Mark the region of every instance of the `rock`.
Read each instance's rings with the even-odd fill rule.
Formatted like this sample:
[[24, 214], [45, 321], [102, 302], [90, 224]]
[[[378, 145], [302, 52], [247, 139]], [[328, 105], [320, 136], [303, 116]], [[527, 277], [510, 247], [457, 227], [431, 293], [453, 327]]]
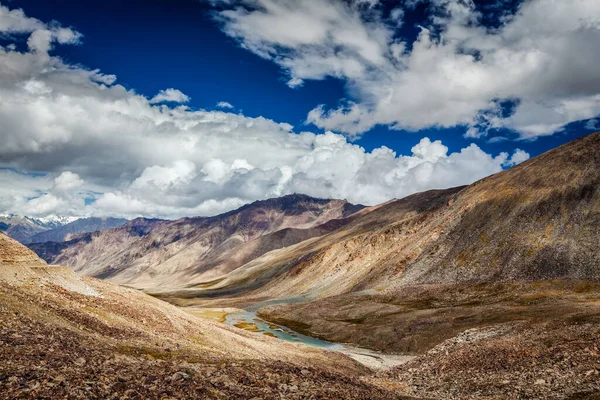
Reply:
[[303, 376], [307, 376], [310, 375], [310, 371], [306, 369], [302, 369], [300, 372]]
[[174, 381], [186, 380], [190, 378], [190, 375], [184, 372], [180, 371], [175, 373], [171, 376], [171, 380]]
[[74, 363], [76, 365], [81, 367], [82, 366], [86, 364], [86, 362], [85, 358], [81, 357], [77, 359]]
[[547, 382], [543, 379], [537, 379], [535, 382], [536, 385], [545, 385], [546, 383]]

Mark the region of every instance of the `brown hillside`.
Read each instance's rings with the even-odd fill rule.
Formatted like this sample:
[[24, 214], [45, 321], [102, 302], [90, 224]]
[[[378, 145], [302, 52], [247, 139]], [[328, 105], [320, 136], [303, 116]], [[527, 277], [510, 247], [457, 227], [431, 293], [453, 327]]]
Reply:
[[[394, 290], [407, 285], [523, 281], [560, 278], [600, 280], [600, 186], [600, 132], [577, 140], [467, 187], [421, 193], [383, 205], [318, 240], [307, 241], [280, 251], [268, 253], [240, 268], [206, 290], [243, 292], [245, 288], [254, 290], [257, 297], [305, 296], [313, 298], [367, 290]], [[202, 294], [190, 291], [189, 297]]]
[[341, 200], [317, 199], [302, 195], [291, 195], [280, 198], [255, 202], [228, 213], [208, 218], [185, 218], [175, 221], [165, 221], [137, 219], [117, 229], [84, 235], [74, 240], [60, 244], [54, 243], [31, 244], [31, 248], [49, 262], [70, 266], [79, 274], [101, 278], [138, 287], [182, 287], [217, 278], [267, 252], [330, 232], [346, 222], [348, 217], [362, 208]]
[[2, 233], [0, 233], [0, 269], [2, 265], [46, 265], [46, 263], [37, 256], [34, 252]]

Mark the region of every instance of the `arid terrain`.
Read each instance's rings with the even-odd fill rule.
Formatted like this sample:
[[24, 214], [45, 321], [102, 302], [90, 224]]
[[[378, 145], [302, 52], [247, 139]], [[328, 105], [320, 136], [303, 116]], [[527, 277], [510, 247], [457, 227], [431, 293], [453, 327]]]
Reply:
[[[275, 379], [308, 364], [324, 372], [302, 375], [314, 380], [295, 394], [277, 389], [282, 398], [383, 398], [401, 396], [429, 399], [595, 399], [600, 391], [600, 133], [594, 133], [468, 186], [424, 192], [369, 208], [297, 195], [255, 203], [219, 217], [169, 221], [137, 219], [117, 229], [84, 235], [69, 242], [30, 246], [51, 263], [63, 262], [80, 273], [131, 285], [154, 296], [84, 277], [82, 282], [105, 297], [87, 297], [83, 307], [100, 307], [97, 315], [114, 312], [106, 301], [116, 298], [131, 300], [143, 319], [149, 304], [202, 330], [203, 355], [247, 373], [265, 365]], [[152, 338], [138, 319], [127, 324], [142, 336], [125, 355], [139, 362], [165, 362], [176, 366], [175, 355], [190, 364], [200, 345], [173, 326]], [[346, 354], [359, 361], [373, 351], [376, 359], [405, 360], [382, 368], [366, 363], [355, 363], [341, 351], [303, 350], [262, 333], [253, 322], [226, 327], [226, 317], [244, 309], [254, 309], [260, 319], [312, 337], [347, 346]], [[169, 356], [142, 357], [147, 345], [166, 339]], [[55, 292], [33, 286], [21, 295], [49, 296]], [[236, 389], [256, 379], [262, 386], [264, 372], [257, 372], [245, 381], [231, 383]], [[63, 302], [65, 297], [52, 295], [59, 308], [83, 310]], [[269, 398], [268, 389], [250, 397]], [[4, 292], [25, 290], [6, 285]], [[223, 394], [244, 398], [240, 391]], [[315, 382], [330, 376], [333, 383]]]
[[0, 233], [0, 398], [131, 398], [183, 398], [248, 399], [363, 398], [401, 399], [400, 395], [390, 390], [389, 378], [373, 378], [369, 370], [337, 352], [327, 352], [306, 346], [289, 344], [280, 340], [257, 335], [203, 318], [198, 318], [175, 307], [137, 291], [90, 278], [80, 278], [68, 268], [48, 266], [23, 246]]
[[600, 356], [597, 352], [600, 333], [600, 136], [597, 132], [467, 187], [421, 193], [375, 207], [332, 233], [260, 257], [210, 284], [176, 291], [154, 291], [154, 295], [182, 306], [240, 306], [270, 299], [291, 299], [280, 304], [260, 308], [259, 316], [315, 337], [395, 354], [418, 355], [411, 363], [390, 373], [409, 385], [413, 395], [438, 398], [578, 398], [599, 391]]
[[65, 243], [45, 242], [30, 245], [40, 256], [50, 263], [70, 266], [78, 273], [140, 288], [169, 288], [186, 286], [218, 277], [272, 250], [288, 246], [332, 231], [349, 222], [346, 218], [364, 208], [339, 200], [317, 199], [302, 195], [290, 195], [281, 198], [255, 202], [228, 213], [212, 217], [185, 218], [175, 221], [136, 219], [119, 228], [81, 235]]

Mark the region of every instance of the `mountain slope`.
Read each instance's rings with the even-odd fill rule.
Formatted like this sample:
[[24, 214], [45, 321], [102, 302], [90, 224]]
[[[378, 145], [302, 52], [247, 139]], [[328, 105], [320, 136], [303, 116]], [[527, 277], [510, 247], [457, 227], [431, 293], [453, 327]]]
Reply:
[[55, 242], [62, 242], [78, 234], [92, 232], [109, 229], [117, 228], [128, 222], [128, 220], [119, 218], [97, 218], [92, 217], [88, 218], [82, 218], [50, 230], [39, 233], [20, 241], [22, 243], [27, 244], [32, 243]]
[[89, 278], [80, 278], [69, 268], [47, 265], [24, 246], [0, 233], [0, 398], [212, 398], [217, 399], [240, 398], [305, 398], [309, 396], [326, 399], [375, 397], [385, 399], [398, 399], [402, 398], [365, 380], [360, 376], [368, 372], [340, 353], [327, 352], [305, 346], [298, 346], [193, 316], [175, 307], [137, 291]]
[[184, 218], [176, 221], [160, 221], [134, 220], [117, 229], [87, 234], [62, 244], [48, 243], [29, 245], [48, 262], [71, 266], [80, 274], [108, 279], [112, 281], [142, 287], [182, 287], [218, 278], [254, 258], [274, 249], [280, 248], [335, 229], [348, 217], [363, 208], [340, 200], [317, 199], [302, 195], [291, 195], [280, 198], [255, 202], [228, 213], [213, 217]]
[[390, 373], [390, 377], [404, 381], [416, 397], [476, 399], [513, 398], [582, 399], [600, 391], [597, 368], [600, 336], [600, 171], [600, 132], [574, 141], [510, 169], [465, 187], [425, 192], [387, 203], [353, 219], [350, 223], [326, 235], [265, 254], [207, 286], [154, 294], [177, 304], [228, 305], [242, 306], [270, 300], [275, 304], [259, 308], [260, 317], [319, 338], [387, 352], [417, 355], [412, 362]]
[[600, 177], [600, 132], [574, 141], [508, 170], [479, 181], [468, 187], [421, 193], [383, 205], [316, 241], [308, 241], [279, 252], [268, 253], [237, 270], [206, 290], [255, 289], [257, 281], [263, 285], [255, 294], [270, 297], [291, 296], [321, 297], [365, 290], [396, 290], [404, 286], [420, 284], [448, 284], [509, 281], [530, 281], [559, 278], [600, 280]]
[[42, 260], [32, 251], [24, 246], [21, 245], [4, 234], [0, 232], [0, 265], [5, 267], [9, 265], [46, 265], [46, 263]]

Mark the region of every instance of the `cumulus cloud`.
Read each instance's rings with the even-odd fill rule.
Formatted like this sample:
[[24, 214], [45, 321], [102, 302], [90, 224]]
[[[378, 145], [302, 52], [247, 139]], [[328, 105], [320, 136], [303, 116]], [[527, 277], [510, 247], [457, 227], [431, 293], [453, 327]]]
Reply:
[[[357, 135], [381, 123], [394, 129], [417, 130], [434, 126], [441, 127], [466, 126], [470, 137], [486, 136], [493, 129], [506, 128], [518, 131], [523, 139], [532, 139], [559, 131], [568, 123], [597, 116], [600, 112], [600, 54], [596, 49], [600, 39], [600, 3], [596, 0], [561, 1], [551, 0], [524, 0], [514, 15], [500, 15], [498, 27], [484, 25], [485, 16], [472, 1], [454, 0], [430, 0], [429, 5], [430, 17], [424, 21], [417, 39], [400, 37], [396, 30], [403, 22], [405, 9], [400, 6], [388, 13], [375, 1], [309, 0], [231, 0], [216, 13], [225, 33], [240, 41], [245, 48], [280, 65], [288, 74], [290, 87], [300, 86], [305, 80], [335, 77], [345, 80], [354, 101], [332, 110], [317, 107], [308, 114], [307, 121], [322, 128]], [[518, 101], [512, 115], [505, 115], [497, 105], [504, 100]], [[404, 5], [409, 7], [417, 2], [411, 1]]]
[[69, 171], [65, 171], [58, 176], [54, 179], [54, 185], [52, 189], [61, 192], [68, 192], [83, 186], [84, 182], [78, 175]]
[[179, 90], [171, 88], [164, 90], [162, 90], [150, 100], [150, 104], [154, 104], [166, 102], [180, 103], [184, 103], [189, 102], [190, 98]]
[[19, 9], [10, 10], [9, 8], [0, 4], [0, 33], [7, 34], [30, 34], [27, 43], [30, 50], [35, 52], [46, 53], [51, 49], [54, 42], [61, 44], [78, 44], [82, 36], [80, 33], [68, 28], [63, 27], [57, 24], [46, 24], [34, 18], [27, 17], [23, 11]]
[[[329, 132], [322, 134], [295, 130], [291, 125], [260, 117], [253, 118], [224, 111], [193, 110], [183, 105], [164, 104], [166, 98], [183, 100], [185, 95], [174, 89], [161, 92], [163, 99], [148, 99], [118, 84], [115, 76], [65, 63], [60, 59], [38, 50], [18, 51], [13, 45], [0, 48], [0, 165], [6, 167], [0, 170], [0, 210], [25, 215], [43, 216], [50, 214], [136, 217], [140, 215], [169, 218], [198, 215], [211, 215], [230, 210], [250, 201], [299, 192], [322, 197], [345, 198], [356, 203], [373, 204], [427, 189], [467, 184], [528, 158], [528, 154], [517, 149], [513, 154], [489, 155], [474, 143], [453, 154], [442, 142], [424, 138], [416, 142], [410, 154], [401, 155], [384, 146], [368, 152], [342, 135]], [[376, 63], [380, 58], [368, 51], [360, 40], [355, 49]], [[287, 39], [292, 41], [303, 40], [300, 32]], [[35, 26], [24, 29], [31, 35], [39, 29]], [[377, 5], [361, 4], [362, 9], [375, 9]], [[338, 9], [332, 5], [329, 18], [333, 18]], [[28, 21], [24, 14], [17, 12], [17, 17]], [[44, 171], [43, 175], [22, 171]], [[0, 26], [15, 26], [13, 21]]]
[[227, 109], [232, 109], [234, 108], [232, 104], [228, 102], [222, 101], [220, 102], [218, 102], [216, 106], [218, 107], [216, 108]]

